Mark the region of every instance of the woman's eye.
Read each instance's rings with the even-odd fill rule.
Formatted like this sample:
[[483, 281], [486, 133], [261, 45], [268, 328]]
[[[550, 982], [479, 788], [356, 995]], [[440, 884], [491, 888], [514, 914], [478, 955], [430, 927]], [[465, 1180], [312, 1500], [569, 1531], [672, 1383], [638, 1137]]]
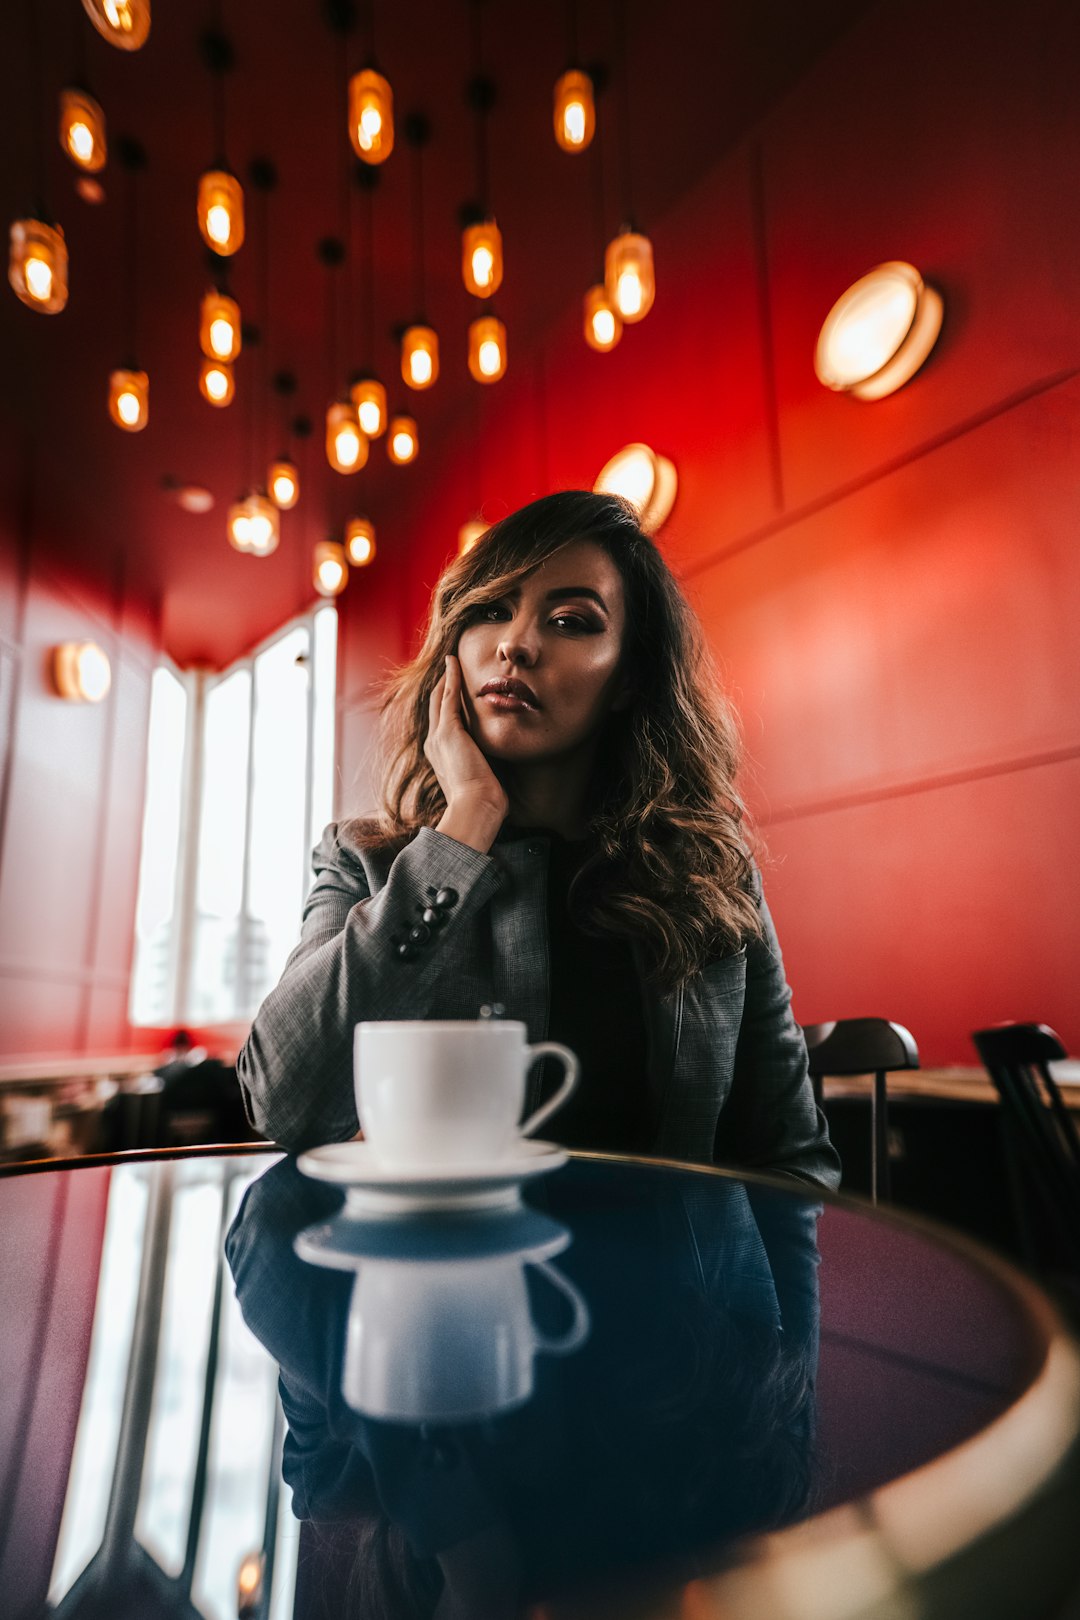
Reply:
[[493, 602], [481, 605], [476, 611], [476, 620], [480, 622], [496, 622], [499, 615], [506, 617], [509, 611], [503, 602]]
[[551, 622], [555, 624], [564, 625], [572, 631], [579, 633], [588, 633], [596, 630], [600, 627], [596, 623], [585, 616], [577, 613], [568, 612], [554, 615]]

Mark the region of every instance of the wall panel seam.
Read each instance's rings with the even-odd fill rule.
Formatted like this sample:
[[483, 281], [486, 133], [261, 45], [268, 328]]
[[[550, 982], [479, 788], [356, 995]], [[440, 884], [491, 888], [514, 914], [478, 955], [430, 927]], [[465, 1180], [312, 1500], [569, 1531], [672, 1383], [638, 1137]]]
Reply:
[[1080, 374], [1079, 367], [1043, 379], [930, 438], [901, 455], [822, 495], [682, 566], [678, 570], [681, 579], [695, 578], [761, 543], [789, 530], [871, 487], [1030, 401], [1069, 383]]

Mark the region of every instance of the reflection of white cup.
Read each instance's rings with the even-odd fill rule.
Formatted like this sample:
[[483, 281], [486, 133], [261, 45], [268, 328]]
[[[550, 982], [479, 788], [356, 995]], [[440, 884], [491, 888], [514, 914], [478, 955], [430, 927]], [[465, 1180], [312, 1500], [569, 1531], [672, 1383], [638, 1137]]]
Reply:
[[[476, 1021], [394, 1021], [358, 1023], [355, 1030], [355, 1078], [357, 1109], [365, 1139], [380, 1162], [396, 1167], [482, 1163], [505, 1156], [518, 1134], [529, 1135], [567, 1099], [577, 1083], [579, 1067], [573, 1052], [555, 1042], [527, 1045], [524, 1022], [480, 1020]], [[520, 1125], [527, 1071], [545, 1053], [559, 1057], [566, 1073], [556, 1094]]]
[[[534, 1358], [538, 1352], [567, 1354], [583, 1343], [589, 1332], [588, 1309], [576, 1288], [547, 1260], [529, 1258], [527, 1252], [463, 1262], [402, 1263], [364, 1259], [354, 1284], [348, 1322], [342, 1386], [347, 1404], [372, 1418], [414, 1423], [465, 1422], [488, 1417], [523, 1403], [533, 1394]], [[525, 1264], [532, 1264], [566, 1297], [574, 1316], [565, 1333], [554, 1337], [540, 1333], [532, 1322], [526, 1282]]]

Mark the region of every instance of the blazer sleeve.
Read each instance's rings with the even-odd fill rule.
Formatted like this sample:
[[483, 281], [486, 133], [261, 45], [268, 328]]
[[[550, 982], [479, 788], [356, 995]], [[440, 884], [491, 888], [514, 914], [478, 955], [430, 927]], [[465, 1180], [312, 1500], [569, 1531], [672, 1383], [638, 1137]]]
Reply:
[[762, 889], [760, 873], [754, 872], [763, 934], [748, 942], [745, 1002], [737, 1040], [731, 1090], [718, 1118], [713, 1159], [749, 1168], [788, 1174], [835, 1191], [840, 1181], [840, 1161], [829, 1139], [826, 1121], [814, 1098], [804, 1038], [791, 1010], [791, 992], [787, 983], [778, 939]]
[[[435, 993], [454, 969], [464, 929], [499, 887], [500, 875], [495, 860], [433, 829], [425, 828], [394, 858], [384, 887], [373, 894], [362, 859], [331, 823], [313, 854], [316, 879], [305, 902], [300, 943], [289, 957], [280, 981], [259, 1009], [236, 1065], [248, 1118], [255, 1129], [292, 1151], [353, 1136], [358, 1128], [353, 1085], [352, 1050], [354, 1025], [361, 1020], [428, 1018]], [[446, 891], [442, 925], [411, 945], [405, 958], [398, 952], [438, 891]]]

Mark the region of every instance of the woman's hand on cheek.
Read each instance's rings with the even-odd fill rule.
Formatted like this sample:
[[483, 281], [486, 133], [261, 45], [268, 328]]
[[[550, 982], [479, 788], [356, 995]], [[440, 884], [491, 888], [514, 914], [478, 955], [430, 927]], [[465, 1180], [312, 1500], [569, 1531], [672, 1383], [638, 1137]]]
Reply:
[[[491, 824], [491, 842], [508, 812], [508, 798], [490, 765], [466, 728], [464, 721], [461, 674], [458, 658], [450, 654], [446, 660], [445, 672], [436, 685], [429, 701], [429, 722], [424, 751], [446, 799], [448, 814], [454, 812], [456, 826], [462, 814], [476, 818], [481, 836]], [[439, 830], [449, 831], [445, 816]]]

